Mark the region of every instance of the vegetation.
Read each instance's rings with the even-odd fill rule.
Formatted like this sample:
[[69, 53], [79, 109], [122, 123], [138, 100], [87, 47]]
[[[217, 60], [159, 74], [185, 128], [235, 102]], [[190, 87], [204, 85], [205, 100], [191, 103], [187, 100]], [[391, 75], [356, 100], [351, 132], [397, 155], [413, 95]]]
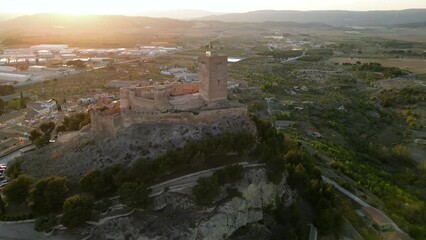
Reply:
[[42, 217], [37, 218], [34, 225], [34, 230], [38, 232], [50, 232], [58, 223], [56, 216], [52, 214], [50, 214], [50, 215]]
[[6, 176], [10, 179], [12, 180], [17, 178], [22, 172], [21, 171], [21, 167], [19, 162], [15, 161], [11, 164], [8, 164], [8, 166], [5, 172]]
[[60, 125], [56, 128], [57, 132], [76, 131], [80, 130], [82, 128], [90, 123], [90, 117], [89, 113], [88, 113], [80, 112], [82, 113], [77, 113], [70, 116], [66, 116], [63, 120], [61, 125]]
[[373, 63], [366, 63], [355, 65], [353, 66], [354, 70], [361, 71], [373, 72], [382, 73], [384, 78], [393, 78], [402, 76], [406, 74], [407, 73], [398, 68], [394, 67], [385, 67], [383, 66], [379, 63], [371, 62]]
[[14, 86], [10, 85], [0, 85], [0, 96], [4, 96], [13, 94], [15, 93], [15, 89]]
[[35, 129], [30, 132], [29, 140], [33, 142], [35, 146], [39, 148], [47, 145], [51, 139], [51, 134], [52, 132], [55, 128], [55, 123], [53, 122], [46, 122], [39, 125], [39, 128]]
[[149, 195], [151, 191], [146, 185], [142, 183], [127, 182], [122, 185], [118, 191], [120, 197], [120, 201], [127, 206], [135, 208], [147, 208], [151, 202]]
[[211, 176], [213, 177], [200, 177], [197, 181], [197, 185], [193, 187], [192, 191], [194, 195], [195, 200], [197, 204], [206, 204], [214, 202], [214, 201], [219, 194], [220, 187], [216, 176]]
[[2, 192], [6, 197], [8, 203], [19, 205], [26, 202], [28, 200], [29, 196], [29, 191], [31, 187], [34, 182], [33, 178], [27, 175], [19, 175], [19, 176], [11, 181], [8, 185], [4, 186]]
[[64, 177], [53, 176], [40, 179], [36, 181], [30, 192], [30, 195], [32, 202], [31, 208], [32, 206], [33, 211], [39, 215], [46, 215], [50, 213], [57, 213], [61, 211], [63, 204], [69, 193], [67, 183], [67, 179]]
[[88, 197], [78, 195], [74, 195], [66, 199], [64, 203], [63, 208], [62, 224], [69, 228], [75, 228], [83, 225], [86, 221], [90, 219], [93, 207], [93, 199]]
[[0, 214], [5, 214], [6, 213], [5, 204], [2, 198], [1, 193], [0, 196]]
[[[200, 177], [197, 181], [197, 185], [193, 187], [193, 192], [196, 203], [201, 205], [206, 204], [212, 203], [216, 199], [220, 192], [220, 187], [226, 184], [234, 183], [242, 179], [244, 170], [241, 165], [232, 165], [216, 171], [212, 176], [208, 177]], [[234, 196], [239, 196], [240, 194], [237, 189], [227, 188], [228, 194], [233, 197]]]

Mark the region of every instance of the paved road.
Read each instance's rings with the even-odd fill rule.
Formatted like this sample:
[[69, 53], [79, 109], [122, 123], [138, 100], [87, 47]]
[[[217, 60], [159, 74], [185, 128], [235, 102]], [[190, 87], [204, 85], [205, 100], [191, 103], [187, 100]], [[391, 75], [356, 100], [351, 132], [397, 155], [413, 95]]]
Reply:
[[393, 222], [391, 218], [390, 218], [384, 213], [378, 209], [375, 208], [370, 205], [366, 202], [350, 192], [339, 185], [339, 184], [332, 180], [324, 176], [322, 176], [323, 180], [327, 183], [331, 184], [332, 185], [339, 191], [344, 194], [363, 207], [370, 207], [375, 209], [379, 212], [386, 218], [390, 221], [392, 226], [394, 230], [407, 235], [403, 230], [399, 228], [397, 224]]
[[22, 155], [21, 151], [29, 150], [34, 148], [34, 146], [32, 145], [25, 147], [14, 151], [4, 156], [0, 157], [0, 163], [4, 163], [5, 164], [17, 157], [18, 157]]
[[[154, 185], [150, 187], [152, 191], [151, 195], [149, 196], [156, 196], [162, 193], [166, 188], [172, 191], [176, 191], [181, 189], [190, 187], [195, 186], [198, 179], [198, 178], [202, 177], [206, 177], [210, 176], [216, 171], [226, 167], [227, 166], [223, 166], [221, 167], [215, 168], [202, 171], [189, 174], [170, 180]], [[254, 168], [264, 166], [264, 164], [250, 164], [246, 162], [242, 162], [238, 164], [242, 165], [245, 168]]]

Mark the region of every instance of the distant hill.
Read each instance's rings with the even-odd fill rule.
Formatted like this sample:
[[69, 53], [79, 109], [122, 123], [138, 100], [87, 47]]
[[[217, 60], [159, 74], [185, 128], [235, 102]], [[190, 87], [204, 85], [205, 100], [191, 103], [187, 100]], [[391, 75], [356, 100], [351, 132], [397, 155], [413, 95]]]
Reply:
[[6, 21], [0, 22], [0, 28], [7, 30], [33, 32], [48, 31], [54, 29], [61, 29], [66, 32], [97, 32], [108, 33], [108, 31], [115, 32], [130, 32], [139, 31], [142, 29], [146, 29], [157, 28], [168, 29], [171, 31], [188, 27], [191, 23], [174, 19], [142, 17], [137, 17], [114, 15], [83, 15], [61, 14], [55, 14], [39, 14], [22, 16]]
[[406, 9], [408, 10], [388, 11], [342, 11], [338, 10], [326, 11], [301, 11], [279, 10], [266, 10], [243, 13], [236, 13], [210, 16], [198, 18], [200, 20], [210, 20], [230, 22], [263, 22], [268, 21], [291, 22], [302, 23], [317, 22], [337, 26], [349, 25], [364, 26], [382, 26], [426, 21], [426, 9]]
[[156, 11], [142, 12], [136, 15], [150, 17], [170, 18], [177, 19], [191, 19], [203, 17], [207, 16], [218, 15], [222, 14], [224, 13], [213, 12], [201, 10], [193, 9], [181, 9], [177, 10], [161, 11]]
[[426, 28], [426, 21], [424, 22], [418, 22], [412, 23], [400, 24], [394, 25], [391, 27], [404, 28]]

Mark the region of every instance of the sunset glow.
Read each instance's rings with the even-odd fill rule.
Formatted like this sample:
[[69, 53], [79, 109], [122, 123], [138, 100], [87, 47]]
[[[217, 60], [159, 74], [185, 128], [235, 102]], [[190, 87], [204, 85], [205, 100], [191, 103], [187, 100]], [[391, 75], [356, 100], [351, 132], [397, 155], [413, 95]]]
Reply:
[[331, 10], [335, 9], [346, 10], [386, 10], [414, 8], [426, 8], [426, 1], [422, 0], [407, 0], [403, 1], [385, 0], [377, 0], [373, 1], [365, 0], [344, 0], [340, 1], [330, 0], [319, 1], [315, 0], [289, 1], [266, 0], [264, 1], [247, 1], [243, 4], [239, 1], [230, 1], [220, 0], [212, 2], [206, 1], [197, 1], [193, 0], [183, 1], [164, 0], [156, 1], [135, 0], [105, 1], [78, 0], [70, 1], [43, 0], [24, 0], [20, 1], [2, 1], [0, 9], [0, 12], [18, 12], [35, 13], [54, 12], [80, 14], [133, 14], [142, 13], [148, 11], [161, 11], [175, 9], [201, 9], [210, 11], [225, 12], [241, 12], [265, 9], [284, 10]]

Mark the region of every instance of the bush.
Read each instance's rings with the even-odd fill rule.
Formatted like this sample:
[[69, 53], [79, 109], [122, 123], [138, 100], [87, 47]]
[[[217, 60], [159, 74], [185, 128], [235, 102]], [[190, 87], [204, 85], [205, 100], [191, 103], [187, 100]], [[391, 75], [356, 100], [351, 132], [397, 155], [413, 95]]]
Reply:
[[0, 193], [0, 214], [5, 214], [6, 212], [5, 205], [2, 198], [2, 197]]
[[56, 216], [54, 215], [49, 215], [49, 216], [38, 218], [36, 220], [34, 226], [34, 230], [38, 232], [49, 232], [56, 226], [58, 222]]
[[86, 193], [90, 193], [97, 197], [102, 196], [103, 196], [106, 191], [107, 187], [102, 176], [102, 172], [98, 170], [92, 170], [81, 177], [79, 182], [80, 184], [80, 189], [81, 191]]
[[20, 163], [16, 161], [9, 165], [8, 166], [5, 173], [8, 178], [12, 179], [12, 180], [16, 178], [21, 174], [21, 170]]
[[7, 185], [4, 187], [2, 192], [6, 197], [8, 203], [14, 204], [18, 205], [23, 203], [27, 200], [29, 196], [29, 192], [30, 188], [34, 182], [33, 178], [27, 175], [20, 175], [20, 176], [13, 180]]
[[238, 164], [236, 165], [234, 165], [228, 166], [215, 172], [213, 175], [215, 176], [217, 180], [219, 185], [223, 185], [227, 183], [233, 183], [237, 181], [242, 179], [244, 171], [244, 167]]
[[69, 228], [75, 228], [83, 225], [86, 221], [90, 219], [93, 207], [93, 199], [88, 197], [78, 195], [74, 195], [74, 196], [67, 198], [64, 203], [63, 208], [62, 224]]
[[67, 197], [69, 192], [67, 184], [67, 177], [61, 177], [53, 176], [40, 179], [35, 183], [30, 192], [30, 196], [32, 201], [32, 208], [36, 213], [45, 215], [46, 214], [59, 212], [62, 208], [64, 202]]
[[212, 203], [219, 194], [219, 186], [216, 176], [211, 176], [213, 177], [200, 177], [197, 181], [197, 185], [193, 187], [192, 191], [194, 195], [196, 203], [201, 205], [204, 204]]
[[130, 207], [137, 208], [146, 208], [150, 205], [151, 201], [149, 195], [151, 191], [146, 185], [142, 183], [126, 182], [121, 186], [119, 190], [120, 200], [122, 203]]

